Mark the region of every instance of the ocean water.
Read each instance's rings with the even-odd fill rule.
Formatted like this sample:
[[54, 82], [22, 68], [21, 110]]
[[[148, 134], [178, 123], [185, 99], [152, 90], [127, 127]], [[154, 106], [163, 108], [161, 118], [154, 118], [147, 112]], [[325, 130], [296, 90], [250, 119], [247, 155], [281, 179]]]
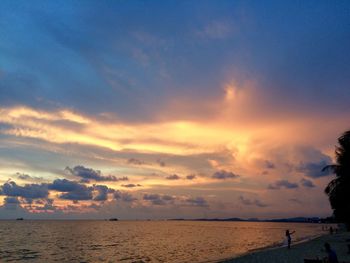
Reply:
[[216, 260], [240, 255], [251, 251], [265, 247], [282, 245], [286, 229], [295, 230], [293, 237], [295, 241], [307, 239], [324, 233], [321, 224], [288, 223], [238, 222], [209, 222], [187, 221], [119, 221], [115, 222], [109, 221], [0, 221], [0, 262], [98, 262], [204, 262], [212, 262]]

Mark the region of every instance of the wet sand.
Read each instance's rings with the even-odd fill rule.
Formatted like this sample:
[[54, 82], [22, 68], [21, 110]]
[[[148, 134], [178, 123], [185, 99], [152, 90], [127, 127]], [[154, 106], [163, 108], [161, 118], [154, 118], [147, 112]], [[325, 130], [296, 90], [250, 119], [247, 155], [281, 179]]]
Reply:
[[347, 239], [350, 239], [350, 232], [344, 232], [331, 235], [325, 235], [308, 241], [293, 245], [289, 250], [285, 247], [264, 250], [255, 252], [236, 258], [218, 261], [224, 263], [294, 263], [303, 263], [305, 259], [315, 259], [317, 258], [322, 259], [327, 256], [324, 250], [324, 243], [327, 241], [336, 252], [338, 256], [340, 262], [350, 262], [350, 254], [346, 253], [348, 252], [347, 244], [350, 244], [350, 242], [346, 242]]

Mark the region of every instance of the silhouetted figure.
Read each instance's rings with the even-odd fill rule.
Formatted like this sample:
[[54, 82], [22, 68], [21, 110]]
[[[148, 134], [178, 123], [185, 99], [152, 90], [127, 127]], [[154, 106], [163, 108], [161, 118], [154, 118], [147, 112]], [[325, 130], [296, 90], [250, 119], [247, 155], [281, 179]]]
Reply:
[[287, 248], [290, 249], [291, 243], [291, 235], [295, 233], [295, 231], [289, 232], [289, 230], [286, 230], [287, 245]]
[[326, 242], [324, 245], [325, 247], [325, 249], [328, 255], [326, 259], [327, 261], [325, 262], [330, 263], [339, 263], [337, 256], [334, 250], [331, 249], [330, 244]]

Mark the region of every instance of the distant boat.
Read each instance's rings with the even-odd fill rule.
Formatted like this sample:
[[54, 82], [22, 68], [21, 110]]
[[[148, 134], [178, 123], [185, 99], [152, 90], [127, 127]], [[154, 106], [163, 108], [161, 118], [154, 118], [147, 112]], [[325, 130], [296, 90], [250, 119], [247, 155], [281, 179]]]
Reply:
[[16, 220], [20, 221], [24, 220], [22, 217], [20, 218], [16, 218]]
[[118, 219], [116, 218], [110, 218], [109, 221], [118, 221]]

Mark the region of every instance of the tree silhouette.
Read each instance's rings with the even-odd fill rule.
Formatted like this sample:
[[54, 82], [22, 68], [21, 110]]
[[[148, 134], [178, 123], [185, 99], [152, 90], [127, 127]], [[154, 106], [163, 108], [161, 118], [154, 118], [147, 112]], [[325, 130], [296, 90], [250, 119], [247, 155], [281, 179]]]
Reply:
[[330, 170], [335, 173], [336, 177], [331, 181], [329, 183], [325, 189], [325, 193], [328, 195], [331, 206], [335, 217], [338, 221], [346, 223], [349, 228], [350, 225], [350, 130], [343, 133], [338, 139], [339, 146], [336, 146], [335, 154], [336, 156], [336, 164], [326, 166], [321, 171]]

